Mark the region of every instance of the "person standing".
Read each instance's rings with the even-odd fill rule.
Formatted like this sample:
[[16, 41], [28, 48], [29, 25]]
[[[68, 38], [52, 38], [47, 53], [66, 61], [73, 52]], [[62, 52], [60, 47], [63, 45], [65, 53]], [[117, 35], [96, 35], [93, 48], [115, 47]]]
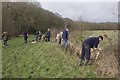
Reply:
[[63, 32], [60, 32], [59, 35], [59, 45], [61, 45], [62, 40], [62, 36]]
[[23, 35], [24, 35], [24, 42], [27, 43], [28, 35], [27, 31], [26, 33], [25, 31]]
[[82, 51], [80, 59], [80, 67], [82, 64], [83, 59], [85, 61], [84, 65], [87, 65], [89, 61], [91, 56], [91, 51], [90, 53], [92, 47], [94, 51], [95, 50], [100, 50], [102, 49], [98, 48], [98, 46], [101, 40], [102, 42], [103, 38], [102, 36], [97, 36], [99, 37], [91, 37], [84, 40], [82, 44]]
[[62, 36], [63, 32], [60, 32], [59, 34], [58, 32], [56, 38], [57, 46], [61, 46], [62, 38]]
[[67, 49], [68, 45], [68, 29], [66, 27], [62, 34], [62, 37], [65, 49]]
[[38, 41], [39, 33], [37, 30], [35, 34], [36, 39], [36, 43]]
[[3, 32], [2, 37], [2, 38], [4, 42], [4, 47], [6, 47], [7, 49], [8, 45], [7, 43], [8, 41], [8, 32]]
[[47, 42], [50, 42], [51, 33], [49, 28], [47, 32], [46, 31], [47, 38]]
[[40, 30], [39, 32], [39, 40], [41, 40], [42, 36], [42, 34]]

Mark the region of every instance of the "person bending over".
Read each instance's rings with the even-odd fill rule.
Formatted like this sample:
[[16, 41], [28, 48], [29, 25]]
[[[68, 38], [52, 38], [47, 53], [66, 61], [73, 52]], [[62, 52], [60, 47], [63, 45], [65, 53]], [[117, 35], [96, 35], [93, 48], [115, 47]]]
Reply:
[[82, 61], [85, 60], [85, 61], [84, 65], [88, 65], [86, 64], [88, 63], [90, 59], [91, 54], [90, 50], [91, 52], [91, 48], [95, 49], [96, 50], [100, 50], [102, 49], [98, 48], [99, 43], [103, 40], [103, 37], [101, 36], [97, 36], [99, 37], [92, 37], [85, 39], [82, 43], [82, 51], [80, 59], [80, 67], [82, 65]]

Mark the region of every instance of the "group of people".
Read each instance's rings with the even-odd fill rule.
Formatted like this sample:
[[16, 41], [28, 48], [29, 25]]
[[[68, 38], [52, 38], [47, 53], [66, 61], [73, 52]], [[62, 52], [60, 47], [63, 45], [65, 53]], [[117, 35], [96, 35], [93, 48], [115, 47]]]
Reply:
[[[32, 40], [36, 42], [37, 42], [41, 40], [48, 42], [50, 42], [51, 33], [49, 28], [46, 33], [45, 31], [45, 35], [44, 33], [43, 36], [41, 31], [36, 31], [35, 36], [35, 40]], [[28, 35], [27, 31], [26, 33], [25, 31], [23, 35], [24, 35], [24, 42], [27, 43]]]
[[42, 35], [41, 31], [36, 31], [35, 35], [36, 39], [36, 41], [42, 40], [41, 39]]
[[50, 29], [48, 29], [47, 33], [46, 31], [42, 38], [43, 41], [50, 42], [51, 34]]
[[[89, 63], [91, 55], [91, 48], [94, 50], [102, 51], [101, 50], [98, 46], [101, 41], [103, 40], [103, 36], [99, 36], [97, 37], [90, 37], [86, 39], [82, 42], [82, 47], [81, 56], [79, 57], [80, 59], [80, 66], [81, 66], [83, 61], [84, 61], [84, 65], [87, 65]], [[64, 31], [57, 34], [56, 39], [58, 45], [61, 45], [63, 41], [63, 43], [64, 47], [67, 48], [68, 46], [68, 31], [67, 27]]]
[[[91, 48], [93, 48], [95, 50], [102, 50], [98, 47], [99, 43], [103, 40], [103, 37], [101, 36], [97, 36], [99, 37], [90, 37], [86, 39], [82, 42], [82, 50], [80, 58], [80, 65], [81, 67], [83, 60], [84, 62], [85, 60], [84, 65], [87, 65], [90, 59], [91, 55]], [[64, 46], [66, 49], [68, 46], [68, 37], [69, 33], [68, 35], [68, 30], [66, 27], [62, 32], [58, 33], [56, 37], [56, 40], [58, 44], [61, 44], [62, 41]], [[43, 39], [42, 38], [47, 42], [50, 42], [51, 34], [50, 29], [48, 29], [46, 33], [43, 35], [42, 35], [41, 31], [36, 31], [35, 36], [36, 40], [35, 38], [36, 41]], [[8, 35], [8, 33], [7, 32], [3, 32], [2, 37], [2, 38], [4, 42], [4, 46], [7, 47]], [[24, 39], [25, 43], [27, 43], [28, 33], [26, 32], [24, 32]]]

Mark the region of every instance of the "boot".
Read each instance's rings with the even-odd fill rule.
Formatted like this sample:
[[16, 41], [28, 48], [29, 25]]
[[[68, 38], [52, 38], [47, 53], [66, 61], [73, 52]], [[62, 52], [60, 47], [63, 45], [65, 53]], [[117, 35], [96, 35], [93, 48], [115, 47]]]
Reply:
[[79, 66], [82, 66], [82, 60], [81, 58]]
[[88, 60], [85, 59], [84, 66], [88, 64]]

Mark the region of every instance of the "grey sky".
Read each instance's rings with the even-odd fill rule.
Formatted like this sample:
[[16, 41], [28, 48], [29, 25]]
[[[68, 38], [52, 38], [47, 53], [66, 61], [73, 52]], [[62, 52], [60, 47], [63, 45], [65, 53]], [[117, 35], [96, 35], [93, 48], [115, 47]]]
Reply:
[[108, 22], [106, 21], [113, 22], [117, 22], [118, 20], [118, 15], [117, 17], [118, 13], [117, 14], [118, 10], [118, 2], [40, 2], [42, 7], [45, 9], [46, 9], [55, 13], [56, 12], [63, 16], [63, 17], [67, 17], [72, 19], [74, 20], [78, 20], [78, 19], [81, 15], [83, 18], [83, 20], [91, 22]]
[[60, 14], [64, 17], [68, 17], [74, 20], [78, 20], [78, 19], [81, 15], [83, 18], [83, 20], [91, 22], [108, 22], [106, 21], [111, 22], [118, 22], [118, 1], [120, 0], [2, 0], [4, 3], [4, 1], [7, 2], [5, 1], [21, 2], [32, 2], [37, 1], [35, 2], [40, 2], [43, 8], [49, 10], [53, 12], [56, 12]]

